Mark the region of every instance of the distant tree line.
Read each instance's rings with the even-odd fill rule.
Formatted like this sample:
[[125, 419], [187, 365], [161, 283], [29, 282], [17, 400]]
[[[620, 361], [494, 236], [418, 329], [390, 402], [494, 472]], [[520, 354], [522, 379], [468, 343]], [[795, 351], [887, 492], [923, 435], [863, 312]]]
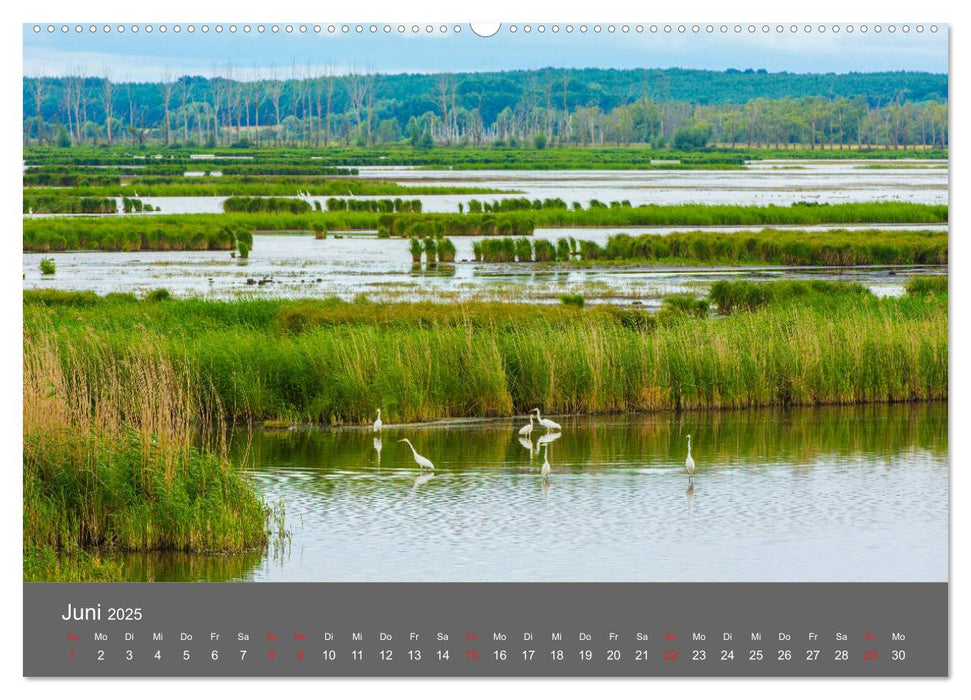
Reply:
[[367, 146], [402, 142], [420, 148], [448, 145], [545, 147], [649, 144], [686, 150], [713, 144], [782, 147], [837, 148], [864, 145], [889, 147], [948, 146], [947, 75], [915, 72], [800, 74], [741, 71], [560, 69], [483, 73], [420, 75], [388, 75], [358, 70], [343, 74], [308, 66], [291, 69], [285, 78], [268, 69], [243, 72], [226, 69], [220, 77], [181, 76], [152, 83], [114, 82], [109, 75], [88, 75], [81, 69], [62, 77], [28, 77], [23, 80], [24, 142], [64, 146], [115, 143], [211, 146]]

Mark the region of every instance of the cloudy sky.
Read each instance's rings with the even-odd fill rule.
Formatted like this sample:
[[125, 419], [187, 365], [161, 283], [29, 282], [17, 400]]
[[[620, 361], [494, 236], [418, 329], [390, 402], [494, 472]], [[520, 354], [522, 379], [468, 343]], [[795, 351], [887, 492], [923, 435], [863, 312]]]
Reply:
[[283, 24], [275, 35], [267, 24], [265, 33], [243, 33], [241, 24], [234, 35], [225, 24], [223, 33], [216, 33], [212, 24], [206, 34], [197, 23], [195, 32], [174, 32], [171, 24], [163, 35], [156, 24], [150, 34], [144, 24], [136, 34], [128, 24], [123, 34], [112, 24], [110, 32], [69, 29], [63, 34], [59, 24], [51, 34], [44, 24], [38, 34], [31, 23], [24, 26], [24, 75], [63, 75], [81, 67], [87, 74], [104, 74], [107, 69], [115, 80], [155, 80], [162, 76], [226, 74], [230, 65], [238, 78], [253, 69], [275, 70], [282, 76], [290, 73], [291, 66], [329, 66], [340, 73], [355, 68], [387, 73], [497, 70], [550, 67], [679, 67], [723, 70], [728, 68], [799, 72], [836, 72], [902, 70], [948, 72], [947, 26], [918, 33], [914, 24], [906, 34], [898, 24], [893, 34], [885, 24], [878, 34], [871, 25], [865, 34], [857, 24], [849, 34], [845, 25], [835, 34], [828, 24], [826, 32], [791, 32], [788, 24], [780, 34], [772, 24], [767, 34], [759, 26], [752, 36], [745, 24], [737, 35], [732, 25], [724, 35], [716, 24], [710, 36], [702, 25], [699, 33], [678, 33], [676, 24], [668, 34], [661, 24], [653, 34], [647, 24], [639, 34], [633, 24], [625, 35], [618, 24], [614, 33], [579, 30], [552, 32], [549, 24], [542, 35], [533, 24], [528, 35], [520, 24], [514, 34], [507, 25], [489, 39], [476, 36], [466, 24], [458, 34], [449, 26], [447, 33], [412, 34], [410, 26], [400, 35], [395, 25], [387, 35], [380, 24], [377, 33], [336, 30], [332, 35], [325, 24], [318, 35], [309, 24], [306, 33], [286, 33]]

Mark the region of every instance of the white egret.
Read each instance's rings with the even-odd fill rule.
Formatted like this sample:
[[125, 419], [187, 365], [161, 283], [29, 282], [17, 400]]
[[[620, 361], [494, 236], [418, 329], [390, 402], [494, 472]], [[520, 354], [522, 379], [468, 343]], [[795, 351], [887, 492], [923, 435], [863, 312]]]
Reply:
[[529, 415], [529, 424], [519, 429], [519, 435], [525, 437], [529, 437], [533, 431], [534, 417], [531, 412]]
[[540, 413], [540, 409], [536, 408], [532, 410], [534, 410], [536, 414], [536, 419], [538, 423], [546, 428], [548, 432], [551, 431], [557, 431], [562, 430], [562, 426], [559, 424], [551, 420], [542, 418]]
[[420, 468], [434, 469], [435, 468], [432, 462], [425, 457], [417, 453], [417, 452], [411, 443], [409, 439], [405, 438], [398, 441], [408, 444], [413, 454], [414, 459]]
[[686, 470], [689, 476], [693, 474], [695, 470], [695, 462], [691, 454], [691, 436], [690, 433], [687, 437], [687, 456], [685, 462]]
[[373, 432], [379, 432], [382, 430], [383, 424], [381, 417], [381, 410], [380, 407], [377, 411], [377, 417], [373, 424]]
[[546, 448], [544, 452], [544, 461], [541, 472], [544, 481], [548, 481], [551, 470], [551, 466], [548, 457], [549, 447], [549, 443], [544, 443], [544, 447]]

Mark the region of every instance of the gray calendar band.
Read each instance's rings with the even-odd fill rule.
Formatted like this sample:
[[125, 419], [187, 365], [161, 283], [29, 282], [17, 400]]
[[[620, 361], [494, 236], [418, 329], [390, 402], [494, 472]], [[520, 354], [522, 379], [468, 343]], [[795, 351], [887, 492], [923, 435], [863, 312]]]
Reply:
[[[70, 584], [24, 583], [24, 676], [751, 676], [946, 676], [948, 672], [948, 589], [946, 583], [575, 583], [400, 583], [236, 583]], [[63, 620], [69, 606], [81, 616], [99, 614], [100, 620]], [[141, 620], [108, 620], [109, 616], [133, 618], [137, 607]]]

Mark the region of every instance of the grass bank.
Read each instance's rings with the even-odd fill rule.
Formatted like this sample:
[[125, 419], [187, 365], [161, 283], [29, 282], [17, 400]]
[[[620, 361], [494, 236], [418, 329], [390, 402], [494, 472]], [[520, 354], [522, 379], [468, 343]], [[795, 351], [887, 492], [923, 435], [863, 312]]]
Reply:
[[[78, 177], [78, 184], [64, 189], [63, 193], [78, 197], [110, 197], [131, 196], [134, 191], [140, 197], [201, 196], [297, 196], [301, 195], [320, 196], [401, 196], [467, 194], [501, 194], [505, 190], [470, 186], [435, 186], [423, 185], [407, 186], [387, 181], [356, 179], [325, 180], [308, 177], [269, 178], [260, 176], [226, 177], [143, 176], [136, 178], [118, 178], [118, 184], [83, 184]], [[25, 193], [47, 194], [52, 191], [34, 184]]]
[[224, 230], [249, 231], [381, 230], [385, 235], [420, 238], [464, 235], [529, 236], [536, 227], [550, 228], [595, 226], [616, 228], [628, 226], [751, 225], [757, 226], [868, 223], [934, 224], [948, 222], [947, 205], [928, 205], [892, 202], [829, 205], [755, 206], [712, 205], [652, 205], [640, 207], [596, 207], [585, 209], [542, 208], [538, 210], [459, 214], [398, 212], [392, 213], [346, 210], [302, 213], [252, 212], [213, 214], [164, 215], [115, 219], [56, 218], [28, 219], [23, 221], [23, 250], [40, 252], [85, 249], [115, 250], [120, 249], [189, 249], [198, 246], [220, 249], [233, 248], [221, 237]]
[[[784, 294], [752, 311], [723, 316], [672, 311], [655, 316], [630, 307], [480, 303], [450, 304], [375, 304], [334, 300], [142, 301], [126, 296], [98, 297], [92, 294], [25, 292], [25, 329], [49, 328], [61, 359], [86, 378], [101, 374], [100, 359], [149, 344], [194, 379], [185, 391], [195, 402], [218, 405], [231, 420], [299, 420], [333, 424], [367, 422], [379, 405], [389, 423], [467, 416], [505, 416], [539, 406], [547, 413], [581, 413], [938, 400], [947, 397], [947, 297], [940, 295], [909, 295], [900, 299], [878, 299], [867, 293], [817, 293]], [[71, 357], [92, 358], [84, 362], [70, 362]]]
[[[428, 149], [414, 148], [405, 145], [364, 148], [332, 146], [325, 148], [180, 148], [115, 146], [58, 148], [29, 146], [24, 149], [24, 160], [29, 165], [116, 165], [145, 164], [153, 167], [183, 165], [192, 170], [213, 169], [222, 165], [251, 171], [256, 168], [309, 166], [315, 168], [336, 167], [341, 168], [374, 165], [406, 165], [463, 169], [679, 169], [740, 168], [748, 160], [781, 159], [841, 160], [846, 159], [947, 159], [947, 150], [924, 148], [904, 148], [856, 147], [841, 149], [802, 148], [712, 147], [696, 151], [652, 148], [646, 145], [629, 147], [556, 147], [537, 149], [507, 146], [495, 147], [437, 147]], [[204, 160], [190, 158], [195, 153], [213, 156]], [[237, 159], [242, 156], [253, 160], [241, 163], [227, 158]]]
[[217, 450], [202, 450], [189, 444], [198, 424], [212, 424], [218, 402], [203, 397], [204, 382], [192, 366], [175, 360], [157, 337], [125, 348], [88, 342], [78, 336], [58, 342], [54, 324], [38, 316], [24, 328], [23, 441], [23, 543], [25, 580], [117, 580], [125, 576], [116, 554], [130, 551], [239, 552], [268, 544], [271, 512], [246, 477]]
[[760, 231], [727, 233], [700, 231], [662, 235], [646, 234], [635, 236], [620, 234], [610, 236], [605, 246], [592, 241], [568, 238], [557, 241], [503, 238], [477, 241], [474, 247], [475, 260], [485, 262], [575, 262], [584, 264], [641, 263], [660, 265], [704, 264], [713, 265], [771, 264], [793, 266], [914, 265], [946, 265], [948, 261], [948, 234], [944, 231], [832, 230], [823, 232], [765, 229]]

